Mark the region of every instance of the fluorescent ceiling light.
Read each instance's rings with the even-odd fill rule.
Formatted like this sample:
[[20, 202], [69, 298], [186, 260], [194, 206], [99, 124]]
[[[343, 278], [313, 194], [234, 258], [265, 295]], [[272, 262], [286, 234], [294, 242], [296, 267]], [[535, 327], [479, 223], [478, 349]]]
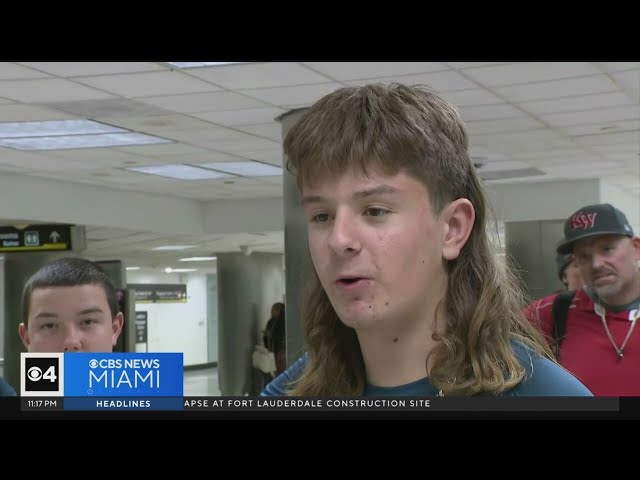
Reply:
[[144, 134], [130, 132], [132, 133], [115, 133], [91, 135], [57, 136], [22, 138], [0, 139], [0, 146], [22, 150], [46, 150], [69, 149], [87, 148], [108, 147], [130, 145], [142, 145], [168, 143], [172, 143], [172, 140], [152, 136]]
[[220, 66], [225, 65], [236, 64], [249, 63], [247, 62], [164, 62], [177, 68], [192, 68], [214, 66]]
[[193, 272], [198, 270], [195, 268], [180, 268], [174, 269], [170, 267], [167, 267], [165, 270], [166, 273], [180, 273]]
[[138, 270], [141, 268], [139, 267], [133, 266], [135, 267], [126, 267], [126, 269], [127, 271]]
[[230, 177], [230, 175], [223, 173], [187, 165], [179, 164], [167, 165], [128, 168], [127, 170], [166, 177], [177, 179], [186, 180], [213, 179]]
[[212, 261], [217, 259], [217, 257], [215, 256], [212, 256], [208, 257], [194, 257], [184, 258], [180, 259], [181, 262], [196, 261]]
[[192, 245], [164, 245], [166, 246], [161, 246], [152, 248], [152, 250], [157, 251], [165, 251], [184, 250], [195, 247]]
[[109, 125], [89, 120], [80, 119], [80, 120], [31, 121], [27, 122], [6, 122], [0, 123], [0, 138], [40, 137], [53, 136], [78, 135], [107, 133], [126, 132], [127, 130]]
[[265, 176], [278, 176], [282, 175], [282, 168], [277, 166], [254, 161], [239, 161], [237, 162], [217, 162], [204, 164], [200, 164], [199, 166], [237, 175], [252, 177]]

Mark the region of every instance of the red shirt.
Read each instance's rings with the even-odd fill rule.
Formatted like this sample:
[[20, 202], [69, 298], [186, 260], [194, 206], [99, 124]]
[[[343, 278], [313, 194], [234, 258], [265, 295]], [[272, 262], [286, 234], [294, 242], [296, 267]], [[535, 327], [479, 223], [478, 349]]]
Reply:
[[[569, 309], [564, 337], [558, 359], [559, 363], [572, 373], [596, 396], [640, 396], [640, 321], [639, 319], [625, 347], [622, 358], [618, 358], [617, 352], [607, 335], [600, 316], [595, 313], [593, 301], [581, 287], [577, 292]], [[530, 321], [539, 327], [552, 344], [553, 340], [552, 329], [552, 307], [556, 294], [535, 301], [526, 309], [526, 314]], [[628, 310], [619, 312], [606, 311], [605, 316], [609, 330], [618, 348], [622, 346], [631, 326], [636, 310]]]

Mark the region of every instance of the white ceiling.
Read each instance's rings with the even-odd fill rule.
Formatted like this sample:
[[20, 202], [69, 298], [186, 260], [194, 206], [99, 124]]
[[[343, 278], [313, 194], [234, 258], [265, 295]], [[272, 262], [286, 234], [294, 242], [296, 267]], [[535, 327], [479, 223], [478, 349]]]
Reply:
[[[480, 170], [493, 178], [508, 170], [537, 169], [544, 175], [491, 181], [505, 183], [611, 177], [615, 185], [638, 196], [640, 192], [640, 62], [587, 63], [375, 62], [347, 63], [337, 62], [253, 63], [177, 70], [166, 64], [154, 62], [59, 62], [0, 63], [0, 122], [75, 119], [85, 118], [173, 140], [169, 144], [87, 149], [25, 152], [0, 147], [0, 171], [122, 190], [186, 198], [204, 202], [224, 200], [275, 198], [282, 197], [282, 182], [280, 177], [182, 181], [133, 172], [125, 168], [179, 163], [192, 164], [220, 161], [255, 160], [281, 166], [281, 128], [274, 118], [290, 109], [307, 106], [322, 96], [342, 86], [379, 82], [423, 83], [430, 86], [459, 107], [470, 132], [472, 157], [485, 165]], [[168, 237], [152, 232], [108, 228], [88, 226], [89, 255], [98, 258], [125, 258], [128, 264], [185, 266], [174, 261], [183, 254], [149, 252], [150, 247], [162, 244], [196, 244], [195, 248], [185, 251], [189, 256], [239, 250], [239, 245], [253, 245], [256, 251], [283, 251], [283, 230], [222, 236], [186, 235]]]

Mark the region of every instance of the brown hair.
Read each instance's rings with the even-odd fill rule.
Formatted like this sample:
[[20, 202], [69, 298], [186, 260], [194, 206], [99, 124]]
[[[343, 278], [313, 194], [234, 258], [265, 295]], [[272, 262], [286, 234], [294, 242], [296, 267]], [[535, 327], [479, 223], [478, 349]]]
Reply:
[[[485, 230], [489, 207], [483, 187], [468, 153], [468, 137], [462, 120], [456, 108], [424, 87], [374, 84], [361, 87], [342, 88], [318, 100], [289, 131], [284, 141], [287, 168], [296, 175], [299, 187], [313, 185], [315, 179], [351, 171], [395, 174], [402, 171], [419, 180], [427, 187], [435, 215], [439, 215], [447, 204], [459, 198], [466, 198], [473, 204], [476, 216], [472, 232], [458, 258], [447, 263], [448, 282], [446, 296], [436, 310], [446, 319], [444, 331], [433, 334], [438, 343], [430, 355], [428, 374], [433, 385], [447, 394], [468, 395], [480, 393], [497, 394], [514, 387], [524, 379], [525, 369], [514, 352], [512, 343], [515, 339], [550, 358], [551, 353], [543, 337], [524, 317], [524, 297], [513, 276], [498, 264]], [[355, 331], [341, 323], [315, 273], [302, 305], [303, 330], [309, 358], [304, 372], [291, 391], [291, 395], [362, 395], [365, 385], [364, 364]]]

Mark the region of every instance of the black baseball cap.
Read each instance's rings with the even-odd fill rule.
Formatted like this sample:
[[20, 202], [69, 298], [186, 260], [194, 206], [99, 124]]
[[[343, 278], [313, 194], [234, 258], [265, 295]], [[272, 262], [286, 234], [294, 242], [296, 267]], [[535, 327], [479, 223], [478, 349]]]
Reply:
[[618, 209], [607, 203], [586, 206], [581, 208], [575, 212], [565, 221], [564, 228], [564, 238], [557, 248], [558, 254], [563, 254], [572, 253], [575, 241], [598, 235], [621, 235], [631, 237], [635, 235], [625, 215]]

